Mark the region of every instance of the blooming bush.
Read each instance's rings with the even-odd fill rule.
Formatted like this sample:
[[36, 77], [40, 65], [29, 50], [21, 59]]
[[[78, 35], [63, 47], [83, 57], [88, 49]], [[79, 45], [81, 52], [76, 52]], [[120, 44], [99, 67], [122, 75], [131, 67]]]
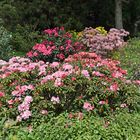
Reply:
[[57, 62], [49, 63], [45, 63], [42, 61], [37, 62], [33, 62], [29, 59], [25, 58], [15, 57], [11, 58], [5, 67], [4, 65], [0, 70], [0, 84], [1, 88], [0, 93], [0, 117], [6, 116], [7, 117], [16, 119], [19, 121], [25, 120], [29, 118], [34, 118], [46, 116], [53, 114], [57, 115], [58, 114], [65, 111], [70, 112], [89, 112], [94, 114], [105, 115], [113, 111], [117, 108], [128, 108], [133, 105], [134, 95], [133, 93], [137, 93], [135, 90], [135, 86], [130, 83], [126, 82], [125, 77], [127, 72], [119, 67], [119, 62], [108, 59], [103, 59], [99, 56], [94, 53], [81, 52], [77, 54], [71, 55], [61, 63]]
[[119, 30], [114, 28], [110, 29], [108, 33], [104, 30], [104, 28], [99, 27], [95, 29], [91, 27], [87, 28], [86, 27], [82, 33], [81, 40], [83, 44], [87, 46], [87, 48], [91, 51], [89, 52], [94, 52], [103, 56], [105, 56], [112, 51], [124, 46], [125, 44], [123, 37], [127, 36], [128, 34], [129, 36], [129, 32], [128, 32], [123, 29]]
[[44, 30], [44, 35], [45, 33], [44, 40], [42, 43], [38, 44], [35, 45], [30, 52], [27, 53], [27, 56], [33, 60], [42, 60], [46, 62], [61, 61], [62, 61], [70, 55], [75, 53], [81, 50], [83, 46], [82, 45], [81, 43], [76, 41], [77, 39], [70, 34], [70, 33], [65, 31], [63, 27], [59, 28], [58, 27], [53, 29], [48, 29]]

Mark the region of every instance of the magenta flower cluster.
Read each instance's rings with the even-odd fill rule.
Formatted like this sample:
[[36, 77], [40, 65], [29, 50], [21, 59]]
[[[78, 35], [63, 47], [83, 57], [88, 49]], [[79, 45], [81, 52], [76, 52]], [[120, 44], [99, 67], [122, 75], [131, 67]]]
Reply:
[[57, 27], [53, 29], [48, 29], [44, 30], [45, 37], [43, 42], [34, 46], [33, 47], [31, 51], [27, 53], [27, 56], [33, 60], [42, 60], [46, 62], [62, 61], [66, 58], [71, 54], [73, 54], [81, 50], [83, 46], [82, 45], [80, 42], [76, 41], [72, 38], [72, 35], [68, 32], [65, 31], [63, 27], [59, 28]]

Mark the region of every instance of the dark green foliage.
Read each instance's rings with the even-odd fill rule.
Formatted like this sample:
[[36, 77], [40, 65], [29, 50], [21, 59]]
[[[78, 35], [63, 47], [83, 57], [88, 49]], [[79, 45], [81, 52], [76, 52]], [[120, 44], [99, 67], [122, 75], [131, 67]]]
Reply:
[[12, 34], [13, 38], [11, 42], [13, 46], [16, 51], [21, 51], [25, 52], [29, 51], [36, 42], [39, 42], [40, 38], [39, 33], [40, 32], [34, 31], [33, 30], [30, 26], [26, 25], [26, 26], [17, 25], [16, 28], [16, 29]]
[[7, 60], [9, 59], [12, 53], [11, 50], [12, 50], [11, 41], [12, 37], [11, 33], [6, 30], [3, 26], [0, 26], [0, 59]]

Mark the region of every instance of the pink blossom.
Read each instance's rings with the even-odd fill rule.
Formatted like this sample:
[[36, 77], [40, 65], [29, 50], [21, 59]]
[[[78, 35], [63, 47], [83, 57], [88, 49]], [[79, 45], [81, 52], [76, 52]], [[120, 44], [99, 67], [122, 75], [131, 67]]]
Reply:
[[116, 71], [112, 73], [112, 77], [117, 78], [119, 78], [123, 76], [123, 74], [121, 72], [117, 71]]
[[119, 91], [118, 85], [119, 84], [115, 83], [110, 86], [110, 90], [116, 92], [118, 89]]
[[61, 78], [57, 78], [54, 83], [54, 86], [57, 87], [64, 85], [63, 84]]
[[78, 112], [77, 115], [78, 119], [81, 120], [83, 119], [83, 113], [82, 112]]
[[48, 114], [48, 111], [46, 110], [41, 110], [41, 114], [46, 115]]
[[54, 104], [60, 103], [60, 101], [59, 97], [56, 97], [52, 96], [51, 100], [53, 103]]
[[19, 115], [18, 117], [17, 115], [16, 121], [21, 122], [22, 121], [22, 117]]
[[65, 63], [67, 64], [63, 64], [63, 69], [66, 70], [72, 70], [73, 68], [73, 66], [69, 64]]
[[0, 91], [0, 97], [2, 97], [6, 95], [4, 93]]
[[56, 78], [62, 78], [64, 74], [65, 75], [69, 75], [67, 72], [63, 71], [57, 71], [51, 75], [54, 76]]
[[32, 96], [26, 96], [24, 100], [24, 102], [27, 102], [25, 103], [30, 104], [33, 100]]
[[102, 101], [104, 100], [98, 102], [100, 103], [98, 104], [102, 105], [106, 104], [106, 101]]
[[63, 60], [65, 58], [64, 54], [60, 53], [61, 54], [57, 54], [57, 57], [61, 60]]
[[12, 100], [8, 100], [8, 104], [11, 105], [14, 103], [14, 100], [10, 99]]
[[92, 111], [94, 109], [94, 105], [93, 107], [89, 102], [85, 102], [83, 106], [84, 109], [88, 111]]
[[39, 55], [36, 51], [35, 53], [34, 51], [33, 56], [38, 56]]
[[31, 116], [31, 112], [32, 111], [26, 110], [20, 114], [22, 115], [21, 116], [24, 120], [29, 118]]
[[50, 67], [54, 68], [59, 66], [59, 63], [58, 62], [54, 62], [50, 64]]
[[27, 53], [28, 58], [29, 57], [33, 57], [33, 55], [32, 51], [31, 51]]
[[14, 90], [13, 92], [12, 90], [12, 95], [15, 96], [20, 96], [19, 93], [19, 91], [18, 90]]
[[27, 91], [28, 90], [28, 86], [27, 85], [23, 85], [22, 87], [21, 85], [21, 90], [20, 91], [21, 93]]
[[90, 77], [89, 72], [86, 70], [82, 70], [81, 73], [82, 74], [86, 77]]
[[139, 85], [140, 85], [140, 80], [136, 80], [132, 82], [136, 84]]
[[123, 108], [127, 107], [127, 104], [123, 103], [125, 104], [121, 104], [120, 107]]
[[47, 76], [42, 78], [41, 83], [42, 84], [46, 83], [48, 80], [52, 80], [53, 78], [53, 76], [51, 75], [47, 75]]
[[21, 112], [28, 110], [29, 110], [29, 104], [25, 102], [24, 102], [18, 106], [18, 111]]
[[30, 90], [34, 90], [34, 86], [30, 84], [31, 85], [29, 85], [26, 87]]
[[99, 76], [102, 77], [105, 75], [97, 71], [93, 71], [92, 74], [93, 75]]

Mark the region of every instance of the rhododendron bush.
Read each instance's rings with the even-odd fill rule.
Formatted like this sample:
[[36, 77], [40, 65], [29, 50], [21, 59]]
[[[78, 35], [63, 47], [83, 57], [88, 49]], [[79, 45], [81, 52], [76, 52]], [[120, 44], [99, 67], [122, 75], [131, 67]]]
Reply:
[[94, 114], [105, 115], [113, 111], [117, 108], [128, 108], [132, 106], [134, 93], [136, 93], [134, 86], [124, 78], [127, 72], [119, 67], [119, 62], [108, 59], [103, 59], [99, 56], [94, 53], [81, 52], [77, 54], [71, 55], [62, 63], [56, 62], [50, 63], [48, 62], [46, 63], [42, 61], [37, 62], [33, 62], [29, 59], [25, 58], [15, 57], [11, 58], [7, 64], [0, 69], [0, 117], [4, 117], [4, 116], [15, 119], [18, 121], [30, 120], [30, 118], [42, 117], [45, 116], [47, 117], [52, 114], [58, 115], [60, 113], [65, 111], [70, 112], [82, 112]]
[[128, 36], [129, 34], [130, 33], [124, 30], [125, 29], [122, 29], [118, 30], [120, 29], [111, 28], [108, 33], [106, 32], [105, 31], [105, 30], [100, 27], [99, 27], [95, 29], [91, 27], [87, 28], [87, 27], [82, 31], [81, 42], [85, 45], [86, 45], [89, 51], [92, 52], [96, 52], [94, 53], [99, 54], [103, 56], [107, 56], [111, 51], [116, 50], [121, 47], [122, 47], [126, 44], [124, 40], [124, 37]]
[[30, 58], [35, 61], [42, 60], [46, 62], [61, 61], [62, 61], [66, 58], [71, 54], [73, 54], [83, 49], [83, 47], [81, 43], [77, 41], [79, 39], [75, 39], [70, 33], [65, 31], [63, 27], [59, 28], [57, 27], [53, 29], [48, 29], [44, 30], [44, 40], [39, 44], [34, 45], [31, 51], [27, 53], [27, 56]]

